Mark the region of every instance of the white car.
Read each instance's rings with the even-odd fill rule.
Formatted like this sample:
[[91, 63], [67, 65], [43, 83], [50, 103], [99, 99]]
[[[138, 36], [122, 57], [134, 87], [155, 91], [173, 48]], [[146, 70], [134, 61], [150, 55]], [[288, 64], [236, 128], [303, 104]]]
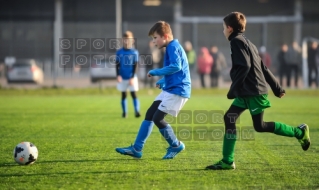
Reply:
[[101, 64], [92, 63], [90, 66], [90, 74], [91, 82], [93, 83], [103, 79], [116, 79], [116, 67], [115, 65], [108, 62], [106, 62], [102, 61]]
[[8, 68], [7, 79], [8, 83], [19, 82], [34, 82], [39, 84], [43, 82], [43, 78], [44, 78], [42, 69], [37, 65], [35, 60], [33, 59], [28, 59], [24, 60], [16, 60], [16, 62]]

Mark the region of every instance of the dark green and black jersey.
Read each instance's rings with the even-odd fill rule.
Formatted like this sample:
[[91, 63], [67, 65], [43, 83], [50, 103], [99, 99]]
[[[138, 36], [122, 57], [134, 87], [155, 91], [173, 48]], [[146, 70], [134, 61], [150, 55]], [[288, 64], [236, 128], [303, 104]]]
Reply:
[[271, 72], [263, 63], [258, 53], [256, 46], [249, 41], [242, 33], [232, 33], [228, 38], [230, 42], [231, 49], [232, 67], [230, 73], [230, 75], [232, 82], [230, 89], [227, 95], [228, 99], [233, 99], [237, 97], [255, 96], [264, 94], [268, 94], [267, 82], [275, 95], [279, 97], [281, 93], [285, 92], [279, 84], [274, 76]]

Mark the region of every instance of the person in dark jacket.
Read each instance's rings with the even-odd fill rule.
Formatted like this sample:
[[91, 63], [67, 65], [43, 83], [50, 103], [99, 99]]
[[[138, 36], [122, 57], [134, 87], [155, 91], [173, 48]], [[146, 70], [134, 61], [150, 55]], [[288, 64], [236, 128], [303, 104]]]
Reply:
[[298, 88], [299, 73], [300, 73], [301, 65], [301, 49], [298, 44], [298, 43], [294, 41], [291, 46], [288, 47], [288, 50], [285, 55], [287, 70], [287, 87], [291, 87], [291, 81], [292, 73], [294, 73], [294, 87], [297, 88]]
[[286, 65], [287, 65], [286, 62], [285, 55], [286, 57], [285, 53], [286, 54], [288, 50], [288, 46], [287, 44], [283, 44], [281, 47], [281, 49], [278, 54], [278, 58], [277, 56], [279, 63], [279, 79], [281, 87], [283, 84], [283, 76], [287, 76]]
[[234, 150], [237, 137], [236, 134], [236, 119], [247, 109], [249, 109], [253, 122], [254, 129], [258, 132], [268, 132], [283, 136], [292, 137], [296, 137], [299, 141], [303, 150], [307, 150], [310, 145], [309, 128], [305, 123], [297, 127], [293, 127], [283, 123], [277, 122], [264, 122], [263, 120], [264, 110], [271, 106], [267, 96], [268, 93], [267, 82], [275, 95], [280, 98], [285, 95], [285, 91], [276, 80], [274, 76], [263, 63], [259, 55], [256, 46], [249, 41], [244, 35], [243, 32], [245, 31], [246, 21], [244, 14], [237, 12], [232, 12], [223, 19], [224, 34], [226, 39], [230, 41], [232, 64], [230, 75], [232, 82], [230, 89], [227, 95], [227, 99], [234, 99], [234, 100], [229, 109], [224, 115], [225, 131], [223, 146], [223, 159], [212, 165], [206, 167], [206, 169], [218, 170], [235, 169], [234, 156]]
[[218, 87], [218, 83], [220, 76], [222, 70], [227, 68], [227, 63], [225, 57], [223, 53], [219, 51], [217, 46], [212, 46], [211, 49], [211, 54], [213, 58], [214, 62], [212, 66], [210, 75], [211, 83], [211, 87]]
[[[316, 42], [312, 42], [311, 45], [308, 50], [308, 79], [309, 87], [311, 87], [313, 81], [318, 89], [318, 73], [317, 58], [319, 53], [318, 52], [318, 43]], [[314, 78], [312, 75], [314, 72]]]

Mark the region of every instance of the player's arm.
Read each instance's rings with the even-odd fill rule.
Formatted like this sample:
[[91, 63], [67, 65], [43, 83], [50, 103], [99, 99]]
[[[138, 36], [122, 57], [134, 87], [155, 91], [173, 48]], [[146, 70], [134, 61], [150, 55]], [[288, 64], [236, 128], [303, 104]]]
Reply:
[[170, 47], [166, 49], [169, 59], [169, 65], [159, 69], [154, 69], [150, 71], [149, 72], [148, 74], [152, 76], [161, 76], [170, 75], [175, 73], [181, 70], [181, 52], [178, 51], [180, 50], [175, 47]]
[[133, 65], [131, 76], [131, 79], [134, 78], [136, 71], [136, 70], [138, 63], [138, 55], [139, 57], [138, 52], [137, 52], [134, 54]]
[[237, 93], [243, 85], [244, 81], [248, 74], [251, 66], [250, 61], [249, 51], [240, 40], [232, 40], [231, 43], [232, 58], [233, 64], [233, 70], [236, 71], [234, 76], [232, 76], [233, 80], [229, 91], [227, 95], [228, 99], [233, 99], [237, 97]]
[[116, 76], [119, 76], [120, 75], [119, 71], [120, 69], [120, 62], [118, 61], [116, 61]]
[[275, 96], [279, 97], [280, 98], [285, 95], [285, 91], [280, 85], [273, 74], [272, 73], [264, 64], [261, 59], [261, 63], [262, 71], [264, 75], [266, 82], [268, 83], [272, 90]]
[[116, 58], [115, 62], [116, 66], [116, 71], [117, 81], [120, 82], [122, 81], [122, 79], [120, 75], [120, 61], [119, 56], [120, 55], [116, 54]]

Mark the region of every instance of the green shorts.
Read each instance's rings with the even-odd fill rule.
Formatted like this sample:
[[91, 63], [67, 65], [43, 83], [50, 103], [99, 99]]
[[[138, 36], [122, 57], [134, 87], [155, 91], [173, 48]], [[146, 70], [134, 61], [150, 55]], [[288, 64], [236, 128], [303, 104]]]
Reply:
[[232, 104], [233, 105], [243, 108], [249, 109], [251, 115], [256, 115], [264, 111], [266, 108], [271, 107], [271, 105], [268, 99], [268, 94], [264, 94], [264, 95], [251, 96], [247, 97], [243, 97], [235, 98]]

